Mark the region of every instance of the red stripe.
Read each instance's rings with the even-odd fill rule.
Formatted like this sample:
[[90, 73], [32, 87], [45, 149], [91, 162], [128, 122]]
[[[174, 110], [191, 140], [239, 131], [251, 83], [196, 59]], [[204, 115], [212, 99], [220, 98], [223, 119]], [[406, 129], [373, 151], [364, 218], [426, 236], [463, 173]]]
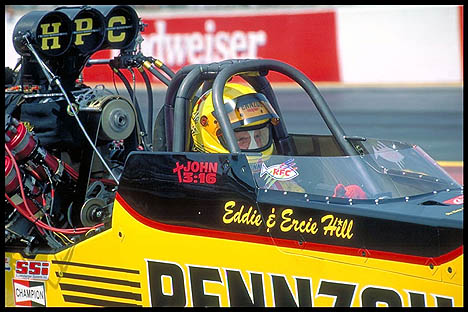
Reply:
[[440, 265], [452, 260], [463, 254], [463, 245], [448, 253], [435, 258], [409, 255], [390, 252], [357, 248], [306, 242], [301, 245], [298, 241], [292, 240], [239, 233], [228, 232], [216, 230], [211, 230], [182, 226], [170, 225], [158, 222], [147, 218], [141, 215], [132, 208], [122, 197], [119, 193], [116, 193], [116, 201], [131, 215], [140, 222], [150, 227], [160, 230], [173, 233], [202, 236], [216, 238], [264, 244], [292, 248], [348, 255], [355, 256], [363, 256], [371, 258], [423, 265]]

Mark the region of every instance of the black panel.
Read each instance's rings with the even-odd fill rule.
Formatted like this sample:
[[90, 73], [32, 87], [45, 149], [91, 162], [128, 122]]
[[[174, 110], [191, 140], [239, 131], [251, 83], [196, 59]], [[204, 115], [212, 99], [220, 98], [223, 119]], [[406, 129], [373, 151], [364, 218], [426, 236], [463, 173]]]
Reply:
[[[119, 193], [134, 211], [145, 217], [163, 224], [182, 226], [188, 229], [192, 228], [253, 235], [258, 236], [258, 241], [263, 242], [266, 236], [281, 240], [276, 242], [297, 248], [318, 249], [334, 252], [333, 246], [344, 247], [347, 253], [358, 254], [358, 250], [380, 251], [406, 255], [425, 257], [439, 257], [463, 245], [463, 230], [412, 222], [410, 216], [390, 219], [385, 218], [384, 204], [377, 206], [369, 201], [369, 205], [357, 204], [352, 206], [335, 203], [305, 202], [303, 194], [269, 191], [267, 195], [263, 190], [256, 189], [245, 155], [225, 154], [132, 152], [128, 158], [119, 186]], [[262, 200], [267, 196], [268, 203], [258, 202], [257, 191]], [[396, 203], [385, 207], [394, 209], [404, 204]], [[211, 174], [211, 178], [207, 179], [207, 174]], [[303, 197], [301, 202], [296, 197]]]

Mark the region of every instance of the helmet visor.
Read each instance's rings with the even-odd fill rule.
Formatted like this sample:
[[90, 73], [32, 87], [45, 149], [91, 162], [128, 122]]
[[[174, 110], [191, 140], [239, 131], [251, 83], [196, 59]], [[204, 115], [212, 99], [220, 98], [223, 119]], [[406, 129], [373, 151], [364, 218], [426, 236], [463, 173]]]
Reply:
[[[270, 147], [272, 143], [272, 139], [270, 123], [262, 123], [264, 124], [248, 127], [244, 127], [235, 129], [234, 132], [237, 143], [239, 147], [242, 152], [260, 152], [265, 150]], [[227, 149], [227, 145], [223, 135], [218, 130], [218, 138], [222, 145]]]

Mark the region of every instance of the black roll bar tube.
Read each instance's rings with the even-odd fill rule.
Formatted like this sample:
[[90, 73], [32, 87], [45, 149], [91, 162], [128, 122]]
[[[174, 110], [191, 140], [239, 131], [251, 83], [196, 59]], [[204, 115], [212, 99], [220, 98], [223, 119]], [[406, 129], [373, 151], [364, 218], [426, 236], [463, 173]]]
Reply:
[[190, 131], [186, 131], [187, 126], [183, 127], [179, 126], [180, 125], [190, 125], [190, 117], [188, 112], [191, 110], [188, 107], [190, 100], [199, 88], [203, 82], [201, 78], [204, 69], [202, 64], [192, 69], [185, 77], [181, 83], [175, 98], [174, 107], [174, 125], [177, 125], [174, 129], [173, 140], [173, 150], [180, 152], [186, 150], [189, 140], [186, 139]]
[[[208, 64], [195, 64], [184, 67], [173, 78], [166, 94], [165, 102], [165, 119], [166, 139], [168, 150], [183, 151], [183, 145], [188, 150], [189, 134], [184, 127], [182, 130], [178, 125], [185, 125], [190, 122], [188, 112], [191, 112], [190, 100], [201, 85], [201, 83], [209, 82], [209, 86], [204, 86], [202, 92], [212, 88], [211, 86], [218, 73], [225, 67], [242, 62], [251, 61], [248, 59], [234, 59]], [[268, 80], [263, 75], [265, 73], [247, 74], [240, 74], [239, 76], [252, 86], [257, 92], [265, 94], [268, 99], [274, 108], [282, 118], [277, 99]], [[273, 128], [274, 134], [277, 138], [277, 148], [282, 154], [293, 155], [296, 153], [296, 148], [291, 139], [289, 138], [285, 123], [281, 123]], [[190, 73], [191, 77], [187, 78]], [[196, 86], [192, 86], [195, 82]], [[178, 142], [176, 146], [174, 142]], [[182, 89], [183, 84], [185, 85]]]
[[282, 73], [298, 83], [306, 92], [309, 96], [342, 149], [346, 155], [358, 155], [351, 144], [346, 140], [344, 131], [338, 123], [336, 119], [318, 90], [312, 82], [301, 72], [295, 68], [287, 64], [274, 60], [251, 60], [246, 62], [240, 63], [224, 68], [217, 76], [213, 84], [213, 102], [215, 110], [218, 114], [218, 121], [225, 137], [228, 146], [228, 150], [232, 153], [239, 153], [240, 151], [235, 139], [234, 132], [230, 125], [224, 106], [223, 97], [223, 93], [224, 87], [228, 79], [234, 75], [245, 72], [261, 72], [270, 70]]
[[172, 144], [174, 124], [174, 103], [177, 92], [181, 83], [188, 73], [194, 68], [201, 64], [192, 64], [184, 67], [177, 72], [171, 80], [165, 95], [164, 103], [163, 107], [164, 111], [164, 124], [166, 145], [167, 151], [172, 151]]
[[[190, 100], [205, 81], [213, 80], [216, 76], [224, 67], [239, 63], [249, 61], [244, 59], [233, 59], [207, 64], [195, 64], [187, 66], [180, 70], [174, 77], [166, 95], [165, 105], [167, 105], [167, 112], [173, 116], [172, 125], [174, 125], [172, 134], [172, 145], [171, 147], [168, 139], [168, 151], [181, 152], [188, 149], [189, 139], [189, 133], [184, 125], [189, 125], [190, 119], [189, 112], [191, 111]], [[168, 134], [170, 134], [167, 130], [169, 125], [168, 120], [166, 120], [166, 138], [171, 138]], [[178, 92], [175, 94], [175, 89]]]

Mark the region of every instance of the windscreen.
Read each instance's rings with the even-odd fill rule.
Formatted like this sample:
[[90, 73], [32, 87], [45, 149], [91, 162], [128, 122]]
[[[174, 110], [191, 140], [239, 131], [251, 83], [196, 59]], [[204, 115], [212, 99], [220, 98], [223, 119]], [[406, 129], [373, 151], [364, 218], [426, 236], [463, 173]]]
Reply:
[[253, 175], [258, 187], [262, 189], [276, 190], [309, 194], [332, 197], [344, 197], [362, 199], [398, 198], [423, 194], [449, 189], [460, 188], [459, 184], [452, 178], [431, 158], [419, 146], [385, 140], [368, 139], [364, 142], [360, 142], [362, 155], [354, 156], [321, 157], [311, 156], [287, 156], [273, 155], [269, 157], [258, 158], [254, 161], [252, 156], [248, 158]]

